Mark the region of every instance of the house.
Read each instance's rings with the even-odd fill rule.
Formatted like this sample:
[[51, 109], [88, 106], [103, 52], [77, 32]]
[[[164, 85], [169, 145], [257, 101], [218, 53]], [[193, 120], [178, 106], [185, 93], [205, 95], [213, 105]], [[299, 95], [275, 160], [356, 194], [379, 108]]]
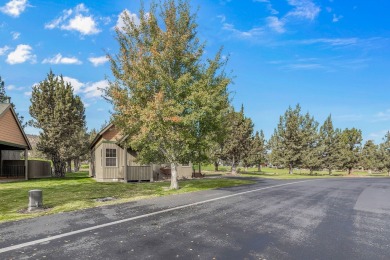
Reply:
[[[21, 126], [17, 116], [12, 106], [9, 102], [7, 103], [0, 103], [0, 178], [23, 178], [28, 179], [29, 174], [28, 171], [28, 150], [31, 150], [31, 146]], [[20, 161], [20, 155], [23, 150], [24, 152], [24, 161]]]
[[[107, 182], [114, 181], [135, 181], [148, 180], [152, 181], [161, 178], [164, 174], [169, 175], [169, 168], [161, 164], [141, 165], [137, 162], [137, 153], [130, 148], [125, 148], [120, 144], [125, 138], [117, 128], [112, 124], [110, 124], [99, 132], [90, 145], [90, 159], [89, 175], [99, 181]], [[178, 165], [178, 178], [192, 178], [192, 164], [187, 165]]]

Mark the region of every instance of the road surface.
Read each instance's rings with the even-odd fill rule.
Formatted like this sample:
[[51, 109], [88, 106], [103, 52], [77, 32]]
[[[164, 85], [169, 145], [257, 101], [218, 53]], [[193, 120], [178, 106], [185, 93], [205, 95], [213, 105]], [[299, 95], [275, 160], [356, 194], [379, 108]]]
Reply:
[[0, 224], [0, 259], [182, 259], [390, 259], [390, 178], [344, 178], [338, 179], [296, 180], [282, 181], [259, 179], [256, 184], [251, 185], [163, 197], [124, 204], [53, 215], [27, 220]]

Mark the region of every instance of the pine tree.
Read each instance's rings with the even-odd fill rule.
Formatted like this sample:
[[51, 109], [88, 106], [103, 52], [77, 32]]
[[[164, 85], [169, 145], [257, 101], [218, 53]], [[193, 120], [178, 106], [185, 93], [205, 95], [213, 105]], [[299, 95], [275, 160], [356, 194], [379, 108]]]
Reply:
[[231, 111], [226, 119], [229, 123], [228, 129], [228, 133], [223, 149], [223, 158], [231, 163], [231, 170], [232, 174], [237, 174], [237, 167], [242, 160], [247, 157], [250, 152], [252, 143], [253, 125], [252, 120], [244, 116], [244, 109], [242, 105], [240, 112]]
[[261, 168], [262, 164], [266, 162], [267, 150], [267, 144], [262, 130], [261, 129], [259, 133], [257, 130], [252, 140], [252, 144], [250, 154], [250, 160], [249, 160], [251, 164], [257, 165], [258, 171], [261, 172]]
[[278, 165], [282, 165], [289, 168], [289, 173], [293, 175], [293, 167], [303, 166], [303, 160], [309, 162], [309, 158], [314, 160], [314, 157], [309, 154], [312, 150], [316, 140], [313, 135], [316, 131], [318, 124], [308, 113], [305, 116], [301, 115], [301, 108], [299, 104], [297, 104], [294, 110], [290, 106], [282, 117], [281, 115], [277, 128], [274, 131], [274, 133], [270, 140], [271, 155], [270, 155], [272, 163]]
[[320, 141], [320, 148], [321, 150], [320, 159], [322, 163], [322, 167], [327, 169], [330, 176], [333, 170], [337, 167], [338, 158], [339, 156], [338, 143], [340, 131], [339, 129], [334, 130], [332, 119], [330, 114], [321, 127], [319, 135]]
[[380, 144], [379, 149], [379, 159], [378, 168], [381, 170], [386, 170], [389, 176], [390, 176], [390, 132], [387, 132], [384, 138], [383, 137], [383, 142]]
[[302, 166], [308, 168], [312, 175], [314, 170], [318, 170], [321, 166], [321, 147], [319, 138], [318, 127], [318, 122], [315, 121], [313, 117], [311, 117], [308, 112], [304, 118], [303, 136], [304, 144], [302, 152]]
[[138, 152], [138, 159], [143, 163], [169, 163], [171, 167], [171, 189], [178, 189], [177, 174], [177, 167], [179, 163], [188, 161], [195, 155], [195, 161], [203, 161], [203, 156], [213, 143], [219, 126], [223, 120], [224, 111], [228, 108], [228, 97], [227, 86], [231, 80], [225, 74], [223, 69], [226, 62], [221, 60], [221, 51], [212, 59], [204, 60], [205, 44], [200, 44], [197, 35], [196, 15], [191, 14], [188, 1], [164, 0], [157, 14], [157, 5], [152, 3], [147, 13], [142, 6], [139, 15], [139, 23], [124, 13], [124, 28], [116, 28], [116, 36], [120, 49], [119, 54], [109, 57], [113, 74], [115, 79], [110, 85], [106, 93], [107, 97], [112, 101], [114, 112], [113, 116], [115, 125], [128, 137], [127, 145], [131, 147]]
[[8, 98], [5, 91], [5, 84], [0, 75], [0, 103], [5, 103], [3, 102], [7, 101]]
[[66, 169], [66, 162], [69, 158], [69, 151], [79, 144], [74, 143], [75, 136], [81, 129], [85, 128], [85, 115], [84, 106], [80, 98], [73, 94], [72, 86], [64, 81], [62, 76], [58, 77], [50, 71], [44, 81], [33, 87], [31, 101], [30, 114], [33, 119], [32, 124], [35, 127], [41, 129], [39, 142], [37, 144], [37, 149], [45, 154], [52, 160], [54, 167], [54, 173], [56, 177], [64, 177]]
[[361, 153], [361, 159], [360, 163], [363, 168], [368, 171], [369, 174], [371, 174], [373, 169], [378, 166], [378, 156], [379, 154], [378, 147], [372, 140], [368, 140], [364, 145], [362, 150]]
[[361, 130], [354, 128], [350, 129], [346, 129], [341, 132], [339, 142], [339, 149], [340, 153], [339, 162], [340, 167], [348, 170], [348, 174], [351, 174], [353, 169], [357, 166], [360, 159], [360, 153], [362, 137], [362, 133]]

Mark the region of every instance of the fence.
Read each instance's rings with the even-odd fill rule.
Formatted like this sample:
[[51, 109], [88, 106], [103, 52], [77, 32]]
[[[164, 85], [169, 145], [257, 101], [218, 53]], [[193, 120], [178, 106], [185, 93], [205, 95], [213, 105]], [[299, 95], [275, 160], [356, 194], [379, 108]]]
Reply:
[[0, 177], [11, 178], [24, 178], [25, 176], [25, 166], [23, 165], [4, 165], [2, 171], [2, 172], [0, 175]]
[[[13, 178], [25, 178], [25, 160], [4, 160], [3, 163], [2, 172], [0, 173], [0, 177]], [[50, 162], [46, 161], [28, 160], [28, 179], [39, 178], [44, 178], [51, 177], [51, 166]]]
[[130, 181], [153, 181], [153, 174], [152, 167], [150, 166], [127, 166], [127, 180]]

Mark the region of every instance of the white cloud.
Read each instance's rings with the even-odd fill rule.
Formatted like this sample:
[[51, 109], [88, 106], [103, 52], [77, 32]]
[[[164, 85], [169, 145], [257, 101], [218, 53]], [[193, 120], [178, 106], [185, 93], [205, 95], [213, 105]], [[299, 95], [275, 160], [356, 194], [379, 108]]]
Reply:
[[11, 32], [12, 38], [14, 40], [15, 40], [19, 39], [20, 35], [20, 33], [18, 32]]
[[105, 63], [108, 62], [108, 58], [105, 56], [101, 56], [99, 57], [93, 57], [89, 58], [89, 60], [93, 65], [94, 66], [96, 67]]
[[69, 20], [69, 22], [67, 25], [63, 25], [62, 24], [61, 29], [66, 30], [73, 31], [71, 30], [79, 31], [81, 34], [86, 35], [96, 34], [100, 32], [95, 21], [92, 16], [84, 16], [80, 14]]
[[19, 91], [24, 89], [24, 87], [17, 87], [14, 85], [9, 85], [5, 88], [8, 90], [11, 91], [15, 90], [13, 91]]
[[332, 22], [336, 23], [337, 22], [344, 17], [341, 15], [337, 16], [336, 14], [333, 14], [333, 17]]
[[279, 33], [284, 33], [285, 31], [285, 27], [284, 29], [285, 22], [281, 20], [277, 19], [279, 18], [275, 16], [269, 16], [271, 17], [267, 17], [267, 23], [268, 27], [269, 27], [273, 30]]
[[91, 35], [99, 33], [101, 31], [98, 27], [98, 24], [95, 19], [90, 13], [88, 8], [83, 4], [78, 4], [74, 9], [63, 10], [62, 15], [59, 17], [44, 25], [46, 29], [51, 29], [60, 28], [61, 30], [76, 31], [84, 35]]
[[22, 12], [24, 12], [28, 4], [27, 0], [11, 0], [5, 5], [1, 7], [0, 6], [0, 11], [3, 13], [13, 17], [19, 17]]
[[24, 92], [24, 95], [28, 97], [31, 97], [32, 93], [31, 91], [27, 92]]
[[107, 80], [103, 80], [96, 82], [87, 84], [85, 89], [84, 90], [84, 91], [86, 98], [97, 98], [102, 96], [103, 94], [103, 90], [107, 89], [109, 84]]
[[0, 56], [4, 55], [10, 48], [7, 46], [3, 46], [5, 47], [0, 47]]
[[58, 53], [58, 54], [51, 58], [47, 58], [42, 61], [43, 64], [49, 63], [50, 64], [82, 64], [82, 62], [75, 57], [63, 57], [61, 53]]
[[375, 121], [390, 121], [390, 109], [388, 109], [385, 111], [377, 113], [374, 117]]
[[295, 17], [303, 19], [313, 20], [317, 17], [321, 10], [318, 6], [317, 6], [310, 0], [287, 0], [290, 5], [295, 7], [293, 10], [287, 13], [286, 17]]
[[84, 87], [84, 83], [82, 83], [78, 80], [70, 77], [65, 76], [64, 75], [63, 80], [66, 82], [70, 83], [72, 86], [75, 93], [78, 94], [81, 92], [82, 87]]
[[224, 23], [223, 26], [223, 28], [224, 30], [232, 32], [236, 37], [241, 38], [252, 38], [256, 36], [262, 35], [264, 31], [264, 29], [260, 27], [255, 27], [247, 31], [242, 31], [235, 28], [234, 25], [228, 23]]
[[86, 99], [91, 99], [100, 98], [103, 94], [103, 90], [107, 89], [108, 85], [109, 84], [107, 80], [103, 80], [96, 82], [92, 82], [84, 83], [80, 81], [77, 79], [65, 76], [63, 78], [65, 82], [66, 82], [70, 83], [73, 87], [75, 93], [81, 95]]
[[128, 9], [124, 9], [118, 16], [117, 22], [115, 27], [119, 29], [119, 30], [123, 30], [123, 28], [125, 25], [124, 18], [126, 14], [127, 14], [132, 21], [137, 25], [141, 24], [140, 23], [140, 20], [136, 13], [131, 13]]
[[290, 64], [285, 66], [285, 68], [293, 70], [310, 70], [323, 69], [324, 67], [323, 65], [316, 63], [297, 63], [293, 64]]
[[303, 44], [308, 44], [306, 45], [315, 44], [328, 44], [332, 46], [343, 46], [354, 45], [358, 44], [359, 40], [358, 38], [315, 38], [317, 39], [312, 39], [304, 40], [296, 42], [296, 43]]
[[19, 44], [14, 51], [9, 53], [7, 58], [6, 62], [12, 65], [15, 64], [23, 63], [27, 61], [31, 61], [29, 62], [34, 63], [36, 62], [36, 55], [32, 54], [32, 47], [28, 45], [23, 44]]

